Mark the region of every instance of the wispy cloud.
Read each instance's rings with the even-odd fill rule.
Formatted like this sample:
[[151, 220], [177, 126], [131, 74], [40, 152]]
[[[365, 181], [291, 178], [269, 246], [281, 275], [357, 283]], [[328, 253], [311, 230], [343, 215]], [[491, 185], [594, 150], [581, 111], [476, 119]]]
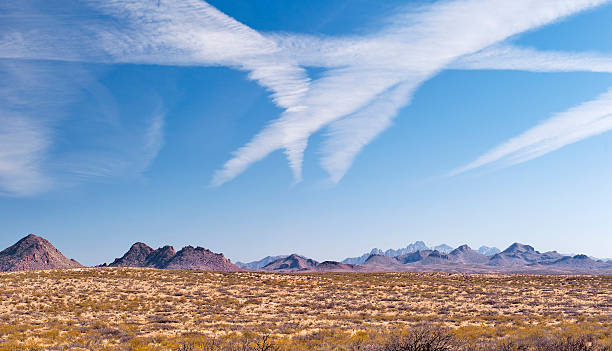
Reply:
[[[97, 73], [76, 64], [68, 64], [49, 61], [0, 59], [0, 196], [31, 196], [58, 186], [88, 180], [112, 177], [138, 175], [149, 166], [163, 144], [163, 127], [165, 110], [154, 103], [148, 116], [141, 116], [133, 112], [128, 116], [120, 116], [113, 95], [97, 81]], [[74, 115], [69, 112], [69, 105], [84, 98], [88, 99], [92, 111], [86, 115]]]
[[140, 115], [131, 114], [129, 118], [119, 118], [111, 124], [94, 126], [100, 130], [86, 143], [79, 143], [75, 150], [60, 154], [53, 158], [55, 165], [55, 172], [63, 175], [67, 179], [75, 181], [108, 181], [109, 179], [126, 177], [131, 178], [139, 176], [148, 169], [156, 158], [164, 143], [165, 110], [160, 105], [154, 106], [152, 110]]
[[61, 104], [74, 100], [75, 95], [70, 86], [83, 78], [79, 72], [72, 72], [70, 77], [55, 70], [52, 65], [26, 61], [0, 60], [0, 194], [11, 196], [30, 196], [47, 189], [52, 186], [53, 180], [47, 173], [45, 163], [55, 136], [53, 129], [58, 120], [54, 115], [61, 114]]
[[300, 109], [298, 102], [308, 88], [309, 80], [304, 69], [282, 52], [274, 39], [266, 36], [242, 24], [203, 1], [195, 0], [176, 1], [126, 0], [93, 0], [74, 3], [74, 16], [64, 16], [61, 20], [40, 14], [27, 21], [19, 21], [1, 28], [4, 39], [0, 45], [0, 57], [9, 58], [74, 61], [81, 62], [128, 63], [205, 66], [227, 66], [249, 72], [249, 77], [271, 91], [274, 102], [285, 109]]
[[[300, 100], [308, 88], [309, 80], [304, 69], [281, 51], [274, 39], [269, 38], [236, 21], [203, 1], [98, 1], [74, 2], [59, 19], [39, 9], [12, 1], [0, 6], [13, 15], [9, 20], [0, 25], [0, 57], [9, 60], [29, 60], [32, 65], [41, 60], [77, 62], [215, 66], [227, 66], [248, 72], [248, 76], [270, 91], [274, 102], [286, 111], [298, 111], [304, 107], [300, 105]], [[115, 175], [125, 169], [141, 164], [144, 169], [162, 146], [163, 116], [158, 114], [153, 119], [150, 126], [141, 131], [131, 131], [137, 133], [129, 140], [141, 140], [136, 136], [143, 133], [147, 136], [140, 147], [134, 146], [132, 150], [141, 150], [142, 162], [125, 158], [125, 153], [117, 154], [113, 149], [125, 149], [125, 144], [101, 145], [96, 149], [79, 150], [63, 155], [55, 161], [54, 170], [62, 169], [81, 178], [104, 177]], [[95, 88], [96, 82], [92, 79], [86, 89]], [[104, 95], [104, 89], [97, 89], [96, 97]], [[121, 125], [115, 125], [111, 128], [121, 133]], [[104, 137], [108, 141], [119, 139]], [[38, 109], [34, 115], [44, 112]]]
[[[415, 90], [425, 81], [446, 68], [478, 69], [573, 70], [609, 71], [609, 62], [602, 57], [584, 54], [540, 53], [533, 50], [496, 45], [510, 37], [610, 1], [606, 0], [464, 0], [442, 1], [424, 6], [401, 9], [376, 32], [362, 36], [340, 37], [317, 37], [301, 35], [257, 32], [202, 1], [91, 0], [72, 3], [78, 16], [65, 16], [59, 19], [35, 9], [26, 9], [13, 20], [0, 24], [0, 58], [15, 60], [54, 60], [76, 62], [121, 63], [172, 65], [225, 66], [248, 72], [248, 77], [270, 91], [272, 99], [283, 111], [279, 118], [271, 122], [248, 143], [234, 152], [232, 158], [213, 176], [212, 185], [220, 185], [232, 179], [275, 150], [284, 150], [296, 181], [301, 180], [303, 157], [310, 135], [328, 127], [322, 153], [321, 164], [335, 182], [342, 178], [361, 149], [389, 126], [400, 108], [409, 103]], [[132, 148], [144, 156], [140, 163], [107, 151], [126, 147], [121, 143], [62, 158], [61, 165], [69, 164], [83, 176], [112, 174], [135, 163], [146, 169], [161, 147], [163, 138], [163, 113], [154, 112], [148, 124], [139, 124], [138, 130], [127, 128], [129, 135], [138, 135], [139, 145]], [[308, 78], [304, 67], [327, 67], [326, 73], [315, 81]], [[126, 136], [120, 117], [110, 130]], [[29, 154], [32, 160], [39, 160], [46, 153], [34, 147]], [[46, 140], [42, 149], [48, 148], [53, 129], [45, 128]], [[82, 160], [93, 158], [99, 162], [90, 164]], [[28, 20], [18, 20], [24, 13]], [[120, 137], [109, 140], [126, 140]]]
[[303, 99], [305, 108], [299, 112], [287, 111], [244, 146], [236, 151], [234, 155], [214, 177], [213, 184], [219, 185], [237, 176], [250, 165], [277, 149], [284, 149], [296, 180], [300, 180], [303, 155], [309, 136], [326, 126], [330, 126], [329, 141], [324, 144], [322, 164], [334, 181], [338, 181], [346, 171], [359, 150], [378, 134], [389, 126], [398, 109], [409, 102], [411, 93], [424, 81], [437, 73], [457, 58], [483, 49], [516, 34], [546, 24], [573, 13], [601, 4], [606, 1], [442, 1], [416, 10], [400, 11], [387, 27], [376, 33], [365, 37], [325, 40], [306, 37], [285, 38], [283, 44], [296, 55], [296, 62], [330, 68], [325, 76], [313, 82]]
[[47, 188], [50, 182], [41, 169], [40, 164], [50, 143], [51, 138], [46, 127], [27, 117], [10, 115], [8, 111], [0, 110], [0, 195], [11, 196], [26, 196], [35, 194]]
[[510, 45], [505, 44], [494, 46], [473, 54], [462, 57], [451, 64], [448, 68], [456, 69], [501, 70], [514, 70], [538, 72], [573, 72], [578, 71], [608, 73], [612, 73], [612, 56], [598, 53], [578, 52], [542, 51], [531, 48], [522, 48]]
[[321, 159], [322, 166], [328, 173], [332, 182], [339, 182], [350, 167], [358, 153], [378, 135], [392, 124], [392, 120], [400, 107], [408, 104], [412, 94], [417, 85], [416, 83], [402, 83], [388, 90], [366, 107], [354, 114], [330, 124], [326, 140], [323, 146], [323, 155]]
[[[520, 135], [501, 144], [479, 157], [465, 166], [451, 172], [450, 175], [457, 175], [489, 164], [498, 162], [502, 165], [507, 166], [518, 164], [544, 155], [567, 145], [612, 129], [612, 89], [592, 101], [586, 102], [567, 111], [555, 115]], [[538, 72], [561, 72], [578, 71], [608, 73], [612, 73], [612, 57], [596, 53], [587, 53], [539, 51], [531, 48], [521, 48], [509, 45], [497, 45], [483, 50], [474, 54], [465, 56], [452, 63], [449, 67], [457, 69], [475, 69], [516, 70]]]
[[522, 134], [499, 145], [465, 166], [453, 171], [450, 175], [455, 175], [496, 162], [500, 162], [504, 165], [513, 165], [533, 159], [585, 138], [600, 134], [612, 129], [612, 89], [593, 100], [586, 102], [567, 111], [553, 115], [551, 118], [528, 130]]

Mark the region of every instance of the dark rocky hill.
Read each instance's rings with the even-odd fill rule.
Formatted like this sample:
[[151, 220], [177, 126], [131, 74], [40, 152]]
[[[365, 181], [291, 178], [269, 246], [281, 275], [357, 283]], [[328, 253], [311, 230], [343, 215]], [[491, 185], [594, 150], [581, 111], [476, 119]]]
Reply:
[[187, 246], [176, 253], [164, 268], [169, 269], [200, 270], [236, 271], [243, 270], [234, 264], [222, 254], [218, 254], [201, 247], [197, 247]]
[[296, 254], [289, 255], [290, 256], [273, 261], [268, 264], [261, 269], [271, 271], [286, 271], [284, 272], [299, 271], [310, 270], [317, 266], [318, 262], [314, 260], [300, 256]]
[[426, 265], [447, 264], [453, 261], [451, 256], [448, 254], [435, 250], [432, 251], [432, 252], [420, 261], [421, 264]]
[[30, 234], [20, 240], [12, 246], [0, 252], [0, 271], [9, 271], [32, 270], [66, 268], [74, 268], [83, 267], [78, 262], [67, 258], [47, 240], [34, 234]]
[[137, 242], [120, 258], [115, 259], [109, 266], [112, 267], [136, 267], [166, 269], [189, 270], [208, 270], [231, 271], [238, 271], [242, 269], [234, 264], [222, 254], [218, 254], [204, 248], [188, 246], [177, 252], [172, 246], [165, 246], [156, 250], [141, 242]]
[[483, 264], [488, 262], [490, 258], [478, 252], [473, 250], [467, 245], [462, 245], [457, 248], [449, 253], [449, 255], [453, 261], [460, 263], [469, 264]]
[[420, 250], [415, 252], [402, 255], [396, 257], [397, 260], [404, 264], [421, 261], [425, 258], [429, 256], [433, 251], [431, 250]]
[[373, 271], [389, 271], [393, 270], [402, 265], [403, 264], [394, 257], [390, 257], [385, 255], [373, 254], [364, 262], [363, 266], [367, 268], [368, 270]]
[[492, 256], [487, 264], [494, 266], [518, 266], [538, 264], [545, 264], [554, 262], [562, 258], [563, 256], [555, 251], [541, 253], [537, 251], [531, 246], [518, 243], [514, 243], [503, 251]]
[[171, 246], [167, 245], [163, 247], [153, 251], [149, 254], [145, 262], [144, 266], [147, 267], [162, 268], [160, 269], [166, 268], [171, 260], [175, 257], [176, 253], [175, 249]]
[[141, 242], [136, 242], [138, 243], [133, 244], [129, 250], [121, 258], [117, 258], [108, 266], [115, 267], [151, 267], [146, 265], [146, 261], [149, 256], [154, 250], [147, 245]]

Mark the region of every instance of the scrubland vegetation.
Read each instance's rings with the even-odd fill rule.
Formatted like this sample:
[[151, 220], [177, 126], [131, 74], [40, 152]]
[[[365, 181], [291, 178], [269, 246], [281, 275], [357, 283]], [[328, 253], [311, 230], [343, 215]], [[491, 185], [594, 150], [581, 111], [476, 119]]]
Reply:
[[0, 273], [0, 350], [304, 350], [411, 350], [415, 351], [474, 350], [612, 350], [612, 276], [475, 275], [435, 273], [334, 273], [282, 274], [243, 272], [226, 273], [124, 268], [93, 268], [85, 269]]

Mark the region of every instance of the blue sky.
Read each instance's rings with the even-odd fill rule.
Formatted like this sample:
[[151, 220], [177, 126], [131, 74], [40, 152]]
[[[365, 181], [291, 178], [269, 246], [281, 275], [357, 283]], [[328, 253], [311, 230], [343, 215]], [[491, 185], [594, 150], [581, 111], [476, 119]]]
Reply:
[[135, 240], [154, 245], [202, 245], [235, 260], [253, 260], [269, 255], [296, 252], [318, 259], [340, 259], [377, 248], [398, 248], [416, 240], [437, 244], [505, 247], [516, 241], [530, 244], [542, 251], [555, 249], [565, 253], [583, 252], [600, 257], [612, 257], [612, 165], [612, 78], [612, 4], [604, 0], [487, 2], [465, 0], [422, 2], [390, 1], [381, 6], [371, 1], [158, 1], [8, 1], [0, 5], [0, 226], [0, 247], [7, 247], [29, 232], [45, 236], [67, 255], [87, 265], [107, 262], [122, 254]]

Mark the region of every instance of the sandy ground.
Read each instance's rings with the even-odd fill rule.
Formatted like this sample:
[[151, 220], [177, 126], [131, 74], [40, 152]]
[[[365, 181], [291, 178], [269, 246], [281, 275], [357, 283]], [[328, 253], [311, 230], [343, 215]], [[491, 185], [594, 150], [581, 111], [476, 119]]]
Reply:
[[327, 330], [342, 330], [353, 334], [359, 330], [386, 330], [428, 322], [443, 324], [471, 337], [495, 337], [511, 328], [526, 330], [530, 328], [565, 329], [575, 326], [612, 337], [612, 276], [490, 275], [479, 275], [436, 273], [328, 273], [282, 274], [246, 272], [231, 273], [122, 268], [89, 268], [85, 269], [0, 273], [0, 350], [32, 346], [102, 347], [110, 349], [142, 340], [172, 340], [187, 335], [209, 336], [262, 331], [288, 337], [311, 335]]

